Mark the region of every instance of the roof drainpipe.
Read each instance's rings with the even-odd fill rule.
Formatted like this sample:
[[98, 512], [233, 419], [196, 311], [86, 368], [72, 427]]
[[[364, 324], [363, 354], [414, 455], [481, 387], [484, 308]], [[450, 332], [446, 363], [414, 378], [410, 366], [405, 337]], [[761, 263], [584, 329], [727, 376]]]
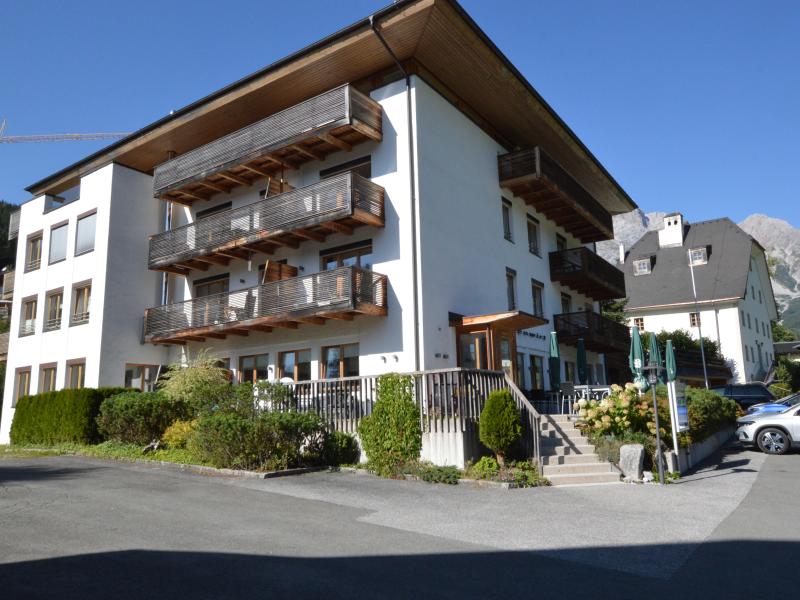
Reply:
[[374, 15], [370, 15], [369, 20], [371, 29], [386, 50], [405, 79], [407, 107], [408, 144], [409, 152], [409, 181], [411, 204], [412, 252], [412, 282], [413, 304], [414, 336], [414, 371], [420, 371], [420, 351], [418, 281], [419, 275], [417, 245], [417, 200], [414, 150], [415, 142], [412, 117], [411, 82], [409, 75], [380, 32], [374, 20]]

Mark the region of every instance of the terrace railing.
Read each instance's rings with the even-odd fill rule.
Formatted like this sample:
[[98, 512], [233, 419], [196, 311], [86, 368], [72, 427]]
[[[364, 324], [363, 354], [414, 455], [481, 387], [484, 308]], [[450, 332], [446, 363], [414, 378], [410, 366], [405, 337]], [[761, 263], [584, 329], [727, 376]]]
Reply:
[[144, 329], [144, 341], [154, 341], [191, 336], [201, 336], [205, 333], [223, 332], [227, 329], [245, 329], [255, 326], [268, 326], [270, 322], [282, 322], [329, 313], [366, 312], [372, 314], [386, 314], [386, 276], [356, 267], [341, 267], [336, 269], [267, 283], [249, 288], [215, 294], [182, 302], [158, 306], [145, 310]]
[[167, 192], [216, 173], [260, 157], [330, 130], [347, 125], [358, 126], [362, 124], [373, 130], [380, 131], [382, 115], [378, 104], [348, 84], [341, 86], [302, 102], [176, 157], [156, 167], [154, 175], [154, 196], [159, 197]]
[[625, 280], [623, 272], [584, 246], [551, 252], [549, 258], [551, 280], [565, 284], [594, 299], [601, 300], [621, 298], [625, 296]]
[[384, 189], [355, 173], [344, 173], [304, 187], [263, 199], [245, 206], [220, 212], [181, 227], [151, 236], [149, 252], [149, 268], [153, 269], [247, 244], [267, 240], [272, 237], [300, 229], [306, 229], [323, 223], [359, 215], [361, 220], [382, 223], [384, 219]]
[[554, 315], [554, 328], [561, 343], [576, 344], [579, 337], [583, 338], [587, 349], [602, 352], [624, 352], [628, 350], [630, 345], [630, 339], [629, 332], [627, 327], [608, 318], [591, 311], [581, 311]]

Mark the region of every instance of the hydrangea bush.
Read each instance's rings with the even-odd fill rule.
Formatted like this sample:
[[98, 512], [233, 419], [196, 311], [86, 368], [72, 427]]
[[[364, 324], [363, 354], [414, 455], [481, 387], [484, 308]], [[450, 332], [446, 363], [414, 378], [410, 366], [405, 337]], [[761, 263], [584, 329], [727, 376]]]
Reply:
[[630, 431], [655, 433], [652, 399], [649, 394], [640, 396], [637, 388], [631, 383], [627, 383], [624, 388], [618, 385], [611, 385], [611, 394], [601, 400], [592, 400], [582, 399], [577, 402], [574, 407], [577, 413], [582, 420], [586, 429], [594, 435], [619, 435]]

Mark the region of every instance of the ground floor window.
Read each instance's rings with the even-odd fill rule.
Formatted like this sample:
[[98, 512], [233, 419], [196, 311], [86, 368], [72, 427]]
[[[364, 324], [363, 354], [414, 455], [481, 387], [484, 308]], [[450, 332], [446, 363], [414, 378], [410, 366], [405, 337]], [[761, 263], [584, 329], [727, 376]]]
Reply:
[[564, 361], [564, 383], [575, 383], [576, 369], [575, 363], [567, 361]]
[[524, 353], [518, 352], [516, 354], [516, 359], [515, 382], [518, 388], [523, 389], [525, 388], [525, 367], [524, 369], [525, 360]]
[[268, 379], [269, 354], [260, 354], [239, 357], [239, 383], [254, 383]]
[[124, 387], [129, 388], [138, 389], [141, 391], [154, 391], [156, 382], [159, 372], [159, 365], [125, 364], [125, 371]]
[[80, 359], [78, 360], [71, 360], [67, 362], [67, 370], [66, 383], [65, 387], [71, 389], [80, 389], [84, 387], [85, 377], [85, 359]]
[[39, 388], [38, 393], [51, 392], [56, 390], [56, 381], [57, 367], [55, 363], [45, 364], [40, 365]]
[[322, 349], [321, 378], [326, 379], [334, 379], [344, 377], [353, 377], [359, 375], [359, 346], [356, 342], [355, 344], [349, 344], [326, 347]]
[[24, 396], [30, 395], [30, 389], [31, 367], [17, 368], [15, 379], [15, 386], [12, 406], [15, 406], [18, 399]]
[[531, 387], [532, 390], [544, 390], [544, 376], [543, 357], [531, 354], [529, 357], [530, 359], [530, 365]]
[[287, 377], [297, 381], [306, 381], [311, 379], [311, 354], [309, 349], [284, 352], [279, 355], [279, 367], [280, 371], [279, 376], [281, 378]]

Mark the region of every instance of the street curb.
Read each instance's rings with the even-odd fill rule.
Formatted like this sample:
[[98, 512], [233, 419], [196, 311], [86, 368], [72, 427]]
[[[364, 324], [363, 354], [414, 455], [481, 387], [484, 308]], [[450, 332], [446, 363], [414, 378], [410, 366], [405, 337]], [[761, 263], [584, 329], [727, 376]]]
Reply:
[[[518, 484], [511, 482], [500, 482], [462, 478], [458, 478], [458, 484], [482, 488], [490, 488], [507, 490], [518, 489], [523, 489]], [[367, 475], [377, 476], [365, 469], [354, 467], [338, 467], [339, 471], [362, 476]], [[406, 474], [402, 477], [408, 481], [423, 481], [418, 476]], [[545, 486], [537, 486], [540, 487], [547, 487]]]

